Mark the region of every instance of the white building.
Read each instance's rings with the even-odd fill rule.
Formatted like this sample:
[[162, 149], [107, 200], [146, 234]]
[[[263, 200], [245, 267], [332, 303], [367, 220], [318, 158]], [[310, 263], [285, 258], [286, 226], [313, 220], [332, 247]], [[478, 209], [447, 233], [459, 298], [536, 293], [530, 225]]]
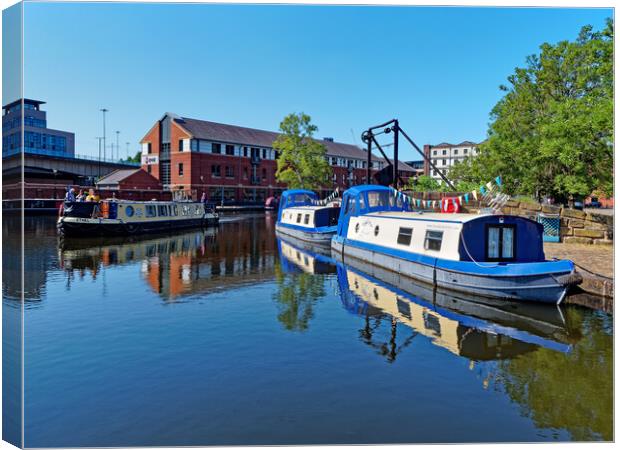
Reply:
[[464, 141], [459, 144], [441, 143], [437, 145], [426, 145], [423, 148], [437, 169], [433, 169], [429, 164], [425, 164], [425, 173], [435, 179], [441, 182], [442, 180], [438, 171], [440, 171], [445, 175], [447, 175], [451, 167], [460, 163], [469, 157], [478, 156], [478, 143], [468, 141]]

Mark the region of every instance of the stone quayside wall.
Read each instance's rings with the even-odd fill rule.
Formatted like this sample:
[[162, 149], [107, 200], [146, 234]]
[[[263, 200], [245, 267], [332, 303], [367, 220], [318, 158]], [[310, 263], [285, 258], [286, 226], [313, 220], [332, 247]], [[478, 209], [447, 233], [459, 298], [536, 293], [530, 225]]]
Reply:
[[593, 244], [613, 244], [613, 215], [608, 215], [588, 212], [555, 206], [509, 200], [503, 207], [503, 212], [507, 214], [522, 216], [536, 220], [539, 213], [560, 216], [560, 237], [562, 242], [570, 243]]

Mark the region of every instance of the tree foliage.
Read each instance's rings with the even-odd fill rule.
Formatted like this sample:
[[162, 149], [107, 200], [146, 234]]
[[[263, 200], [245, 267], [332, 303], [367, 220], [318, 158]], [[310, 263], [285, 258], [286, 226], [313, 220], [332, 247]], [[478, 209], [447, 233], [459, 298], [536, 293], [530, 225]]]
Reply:
[[449, 175], [452, 180], [483, 183], [501, 174], [506, 192], [540, 196], [548, 195], [561, 199], [574, 195], [588, 195], [597, 189], [609, 195], [613, 190], [613, 24], [610, 18], [603, 32], [593, 32], [591, 26], [584, 26], [575, 42], [562, 41], [553, 46], [545, 42], [540, 48], [540, 54], [528, 56], [525, 68], [519, 68], [508, 78], [509, 86], [499, 86], [506, 94], [492, 110], [488, 138], [480, 147], [480, 155], [452, 168]]
[[409, 184], [406, 189], [415, 192], [429, 192], [440, 191], [441, 187], [440, 183], [433, 178], [427, 175], [420, 175], [417, 179], [411, 178], [409, 180]]
[[293, 113], [286, 116], [280, 124], [281, 135], [274, 141], [273, 146], [278, 153], [276, 177], [278, 182], [286, 184], [288, 188], [301, 188], [315, 190], [331, 183], [332, 170], [326, 158], [326, 148], [319, 142], [312, 138], [313, 134], [317, 131], [317, 127], [311, 123], [311, 117], [303, 113], [297, 114]]

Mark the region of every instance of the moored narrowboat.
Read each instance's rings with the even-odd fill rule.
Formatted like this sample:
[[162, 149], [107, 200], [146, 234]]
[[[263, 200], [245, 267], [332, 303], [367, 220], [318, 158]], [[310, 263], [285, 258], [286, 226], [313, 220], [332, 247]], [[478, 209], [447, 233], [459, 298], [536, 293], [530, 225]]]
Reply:
[[443, 214], [410, 212], [393, 189], [383, 186], [365, 185], [351, 188], [344, 193], [337, 231], [332, 241], [332, 249], [342, 258], [349, 256], [437, 287], [490, 298], [560, 304], [570, 287], [581, 281], [572, 261], [563, 260], [546, 261], [543, 249], [543, 227], [539, 224], [524, 217], [490, 214]]
[[181, 229], [214, 225], [218, 223], [218, 215], [213, 211], [208, 210], [203, 203], [178, 201], [145, 201], [104, 200], [99, 202], [65, 202], [61, 210], [57, 225], [59, 233], [65, 236], [78, 236], [82, 237], [135, 235], [144, 233], [161, 232], [171, 232]]
[[276, 227], [278, 233], [294, 237], [303, 241], [329, 245], [332, 236], [336, 233], [340, 207], [335, 203], [324, 205], [317, 205], [318, 197], [316, 193], [308, 190], [295, 189], [283, 192], [280, 202]]

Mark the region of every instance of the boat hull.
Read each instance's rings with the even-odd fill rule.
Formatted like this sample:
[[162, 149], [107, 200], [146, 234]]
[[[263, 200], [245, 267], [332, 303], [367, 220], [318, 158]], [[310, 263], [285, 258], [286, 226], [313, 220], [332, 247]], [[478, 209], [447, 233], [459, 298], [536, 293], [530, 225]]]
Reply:
[[353, 258], [391, 271], [410, 278], [421, 281], [435, 287], [487, 298], [516, 301], [527, 301], [543, 303], [559, 304], [564, 298], [570, 286], [577, 283], [579, 276], [574, 274], [572, 270], [557, 272], [495, 276], [489, 273], [481, 274], [459, 270], [451, 270], [438, 266], [436, 258], [434, 264], [421, 263], [372, 249], [363, 248], [348, 240], [342, 240], [334, 238], [332, 242], [332, 250], [342, 259]]
[[177, 230], [217, 225], [219, 220], [216, 215], [193, 219], [181, 220], [144, 221], [132, 223], [111, 219], [88, 219], [64, 217], [58, 220], [57, 228], [59, 233], [64, 236], [72, 237], [115, 236], [126, 236], [143, 234], [148, 233], [169, 233]]
[[306, 231], [300, 227], [293, 227], [285, 224], [277, 223], [275, 228], [278, 233], [292, 237], [307, 242], [318, 244], [328, 245], [336, 232], [336, 227], [329, 227], [334, 229], [332, 230], [315, 231], [315, 229], [310, 228]]

